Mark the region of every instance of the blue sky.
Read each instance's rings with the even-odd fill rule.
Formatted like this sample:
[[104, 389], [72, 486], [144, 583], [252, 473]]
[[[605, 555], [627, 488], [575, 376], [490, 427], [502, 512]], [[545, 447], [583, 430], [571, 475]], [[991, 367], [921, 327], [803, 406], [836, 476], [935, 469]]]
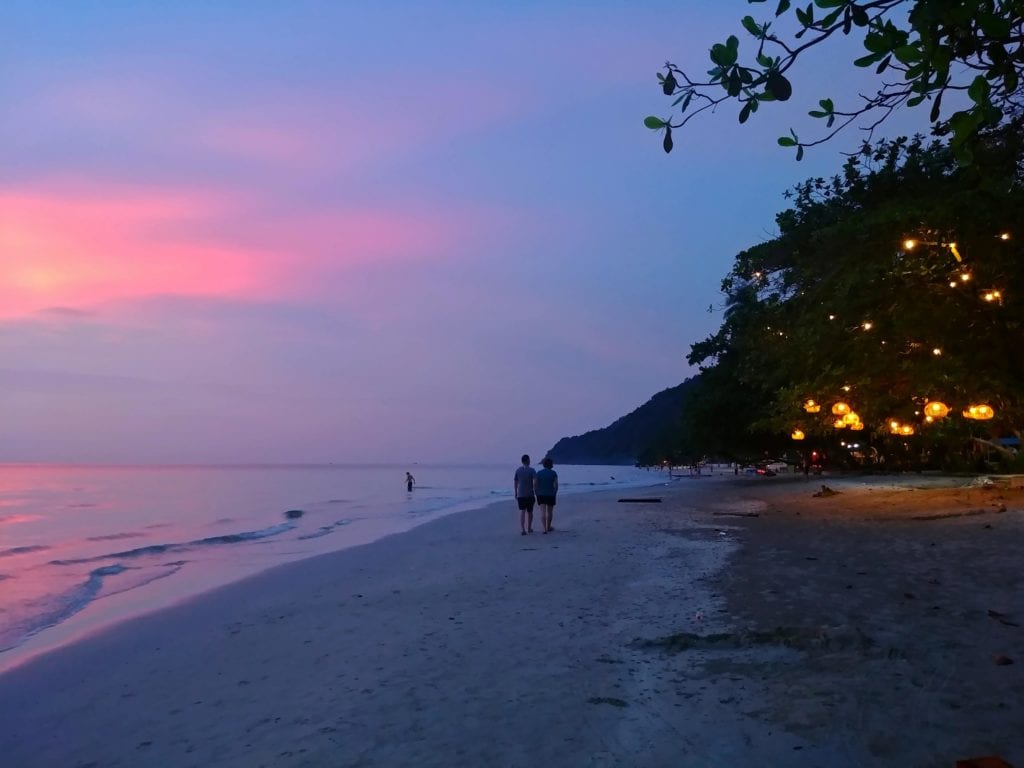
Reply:
[[[0, 67], [0, 345], [0, 460], [125, 462], [498, 461], [547, 450], [559, 437], [603, 426], [688, 376], [688, 347], [718, 326], [719, 284], [735, 253], [772, 235], [784, 190], [807, 176], [834, 173], [858, 138], [852, 133], [797, 162], [774, 141], [823, 97], [861, 86], [848, 64], [856, 45], [821, 55], [795, 79], [795, 99], [739, 126], [731, 106], [679, 133], [670, 157], [641, 120], [668, 111], [654, 76], [665, 59], [702, 72], [710, 45], [736, 32], [742, 15], [769, 13], [767, 6], [719, 1], [678, 3], [377, 3], [7, 3]], [[924, 129], [924, 114], [909, 114], [886, 128], [890, 133]]]

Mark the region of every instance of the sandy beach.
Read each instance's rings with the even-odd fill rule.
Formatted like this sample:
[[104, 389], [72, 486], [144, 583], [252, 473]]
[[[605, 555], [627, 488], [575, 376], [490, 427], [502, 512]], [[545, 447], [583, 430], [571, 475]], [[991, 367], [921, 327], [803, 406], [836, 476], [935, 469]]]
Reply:
[[[5, 768], [115, 766], [952, 766], [959, 760], [991, 754], [1024, 766], [1024, 492], [1020, 478], [989, 488], [963, 480], [725, 477], [676, 480], [672, 486], [629, 493], [631, 497], [661, 497], [662, 503], [619, 503], [622, 491], [567, 497], [559, 503], [552, 535], [518, 536], [518, 515], [510, 503], [450, 516], [375, 543], [278, 568], [52, 652], [0, 677], [0, 750]], [[838, 494], [814, 498], [823, 481]]]

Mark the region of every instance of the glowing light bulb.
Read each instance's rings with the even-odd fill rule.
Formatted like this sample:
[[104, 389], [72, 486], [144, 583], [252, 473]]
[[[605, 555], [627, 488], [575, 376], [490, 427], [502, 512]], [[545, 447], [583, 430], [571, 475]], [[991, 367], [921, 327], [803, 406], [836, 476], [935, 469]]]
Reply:
[[999, 238], [1004, 241], [1008, 241], [1010, 238], [1010, 234], [1005, 232], [999, 235]]
[[917, 241], [913, 239], [906, 239], [903, 243], [904, 249], [908, 251], [912, 250], [917, 246]]
[[830, 321], [835, 319], [835, 315], [833, 314], [829, 314], [828, 318]]
[[843, 387], [842, 385], [842, 390], [845, 392], [849, 392], [851, 388], [850, 385], [844, 385]]
[[872, 329], [873, 325], [873, 323], [869, 321], [865, 321], [862, 325], [863, 330], [867, 331]]
[[949, 284], [950, 289], [951, 288], [955, 288], [957, 287], [957, 283], [955, 281], [951, 281]]
[[942, 354], [942, 349], [937, 347], [932, 349], [932, 354], [935, 356], [941, 356]]

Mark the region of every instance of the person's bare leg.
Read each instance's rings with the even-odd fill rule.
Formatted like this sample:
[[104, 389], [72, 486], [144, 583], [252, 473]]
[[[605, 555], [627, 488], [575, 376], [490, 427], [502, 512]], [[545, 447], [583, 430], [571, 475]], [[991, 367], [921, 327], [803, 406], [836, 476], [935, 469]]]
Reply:
[[526, 512], [527, 526], [527, 533], [532, 533], [533, 517], [533, 510], [529, 508]]
[[520, 516], [521, 532], [524, 536], [526, 533], [526, 520], [527, 514], [526, 510], [520, 510]]

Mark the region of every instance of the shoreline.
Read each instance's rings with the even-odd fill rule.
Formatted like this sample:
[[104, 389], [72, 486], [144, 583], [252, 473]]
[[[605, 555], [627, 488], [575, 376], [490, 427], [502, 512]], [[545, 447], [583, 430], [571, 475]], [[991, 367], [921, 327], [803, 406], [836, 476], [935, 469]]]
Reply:
[[[0, 651], [0, 675], [47, 653], [78, 642], [98, 632], [110, 630], [127, 621], [186, 602], [228, 585], [240, 582], [280, 566], [351, 549], [408, 531], [447, 516], [478, 511], [490, 505], [504, 503], [501, 496], [482, 497], [470, 500], [454, 501], [442, 508], [431, 508], [400, 520], [367, 518], [368, 523], [345, 528], [341, 539], [333, 543], [333, 548], [289, 553], [286, 541], [271, 540], [270, 546], [283, 550], [276, 555], [254, 552], [253, 560], [245, 561], [226, 551], [222, 561], [197, 559], [187, 564], [184, 574], [170, 573], [168, 578], [156, 575], [140, 587], [114, 591], [99, 598], [89, 597], [83, 607], [74, 609], [54, 623], [29, 635], [13, 647]], [[564, 492], [565, 497], [600, 492], [583, 483]], [[128, 565], [119, 554], [113, 554], [103, 565]], [[649, 487], [665, 482], [661, 477], [650, 477], [649, 485], [628, 487]], [[290, 465], [283, 468], [302, 470], [307, 465]], [[256, 465], [238, 465], [239, 469], [257, 469]], [[216, 471], [218, 467], [197, 467]], [[155, 469], [178, 469], [170, 466]]]
[[[0, 749], [20, 767], [68, 764], [191, 766], [410, 765], [862, 765], [945, 764], [977, 754], [1000, 754], [1010, 762], [1024, 760], [1018, 713], [1024, 698], [1022, 631], [984, 613], [993, 610], [1011, 624], [1024, 624], [1017, 554], [1024, 539], [1023, 491], [1001, 489], [1007, 511], [958, 518], [879, 520], [858, 512], [861, 497], [901, 493], [901, 508], [914, 512], [911, 496], [934, 508], [926, 493], [844, 478], [723, 478], [652, 487], [629, 496], [662, 496], [662, 504], [619, 504], [620, 490], [560, 498], [553, 536], [518, 536], [518, 514], [507, 502], [452, 515], [370, 544], [278, 567], [35, 659], [2, 675]], [[831, 498], [810, 497], [822, 482], [841, 491]], [[993, 663], [996, 651], [1017, 659], [1015, 666]], [[965, 577], [963, 555], [975, 572]], [[961, 669], [960, 678], [935, 673]]]

